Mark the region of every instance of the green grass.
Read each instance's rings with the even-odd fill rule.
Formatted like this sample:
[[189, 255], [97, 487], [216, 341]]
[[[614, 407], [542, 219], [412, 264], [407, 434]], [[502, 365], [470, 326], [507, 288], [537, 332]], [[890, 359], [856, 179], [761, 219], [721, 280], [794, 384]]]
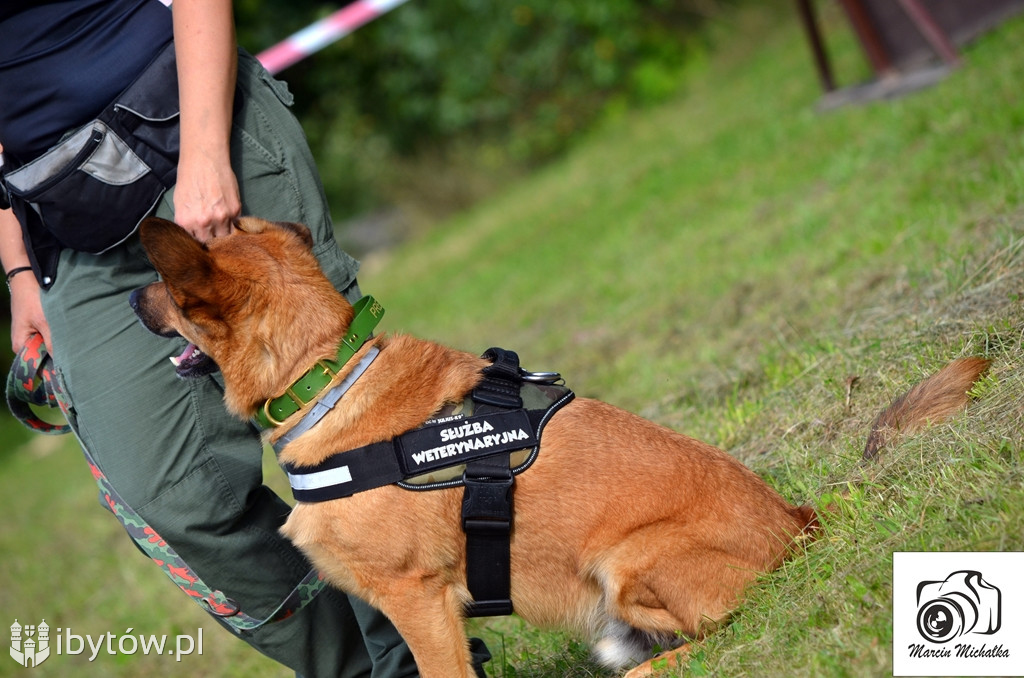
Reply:
[[[1013, 20], [966, 50], [964, 67], [940, 84], [906, 99], [817, 114], [817, 82], [791, 4], [779, 0], [722, 17], [709, 32], [709, 53], [686, 72], [678, 98], [652, 109], [613, 114], [566, 158], [364, 266], [360, 283], [387, 306], [386, 330], [405, 331], [478, 352], [496, 344], [518, 351], [528, 369], [561, 371], [577, 393], [599, 397], [727, 449], [793, 501], [836, 502], [841, 510], [825, 519], [824, 536], [779, 571], [762, 578], [725, 629], [696, 644], [687, 675], [885, 675], [891, 673], [891, 553], [908, 550], [1023, 550], [1024, 542], [1022, 341], [1024, 334], [1024, 111], [1018, 92], [1024, 77], [1024, 19]], [[117, 524], [95, 505], [95, 492], [81, 459], [71, 449], [41, 450], [32, 442], [0, 455], [0, 501], [8, 518], [0, 532], [0, 561], [11, 583], [0, 588], [0, 618], [52, 616], [88, 632], [188, 633], [204, 620], [124, 539]], [[969, 412], [899, 444], [870, 467], [858, 461], [874, 413], [896, 394], [956, 356], [984, 353], [995, 361]], [[513, 618], [473, 623], [494, 651], [493, 676], [600, 676], [579, 639], [534, 629]], [[206, 657], [175, 666], [160, 657], [76, 665], [76, 675], [288, 675], [206, 622]], [[847, 83], [864, 73], [856, 48], [831, 12], [829, 37]], [[39, 675], [66, 675], [53, 659], [36, 670]], [[0, 660], [0, 677], [21, 668]]]
[[[0, 455], [0, 490], [4, 519], [0, 526], [0, 562], [6, 581], [0, 589], [0, 621], [5, 629], [15, 621], [36, 624], [45, 619], [52, 629], [69, 628], [76, 634], [97, 637], [108, 632], [119, 635], [170, 635], [169, 650], [178, 635], [198, 636], [197, 628], [203, 627], [203, 656], [183, 656], [180, 663], [168, 656], [108, 655], [105, 649], [90, 663], [91, 649], [78, 656], [54, 654], [31, 672], [33, 676], [131, 677], [166, 676], [222, 677], [259, 675], [285, 677], [294, 675], [234, 640], [184, 595], [130, 543], [117, 521], [101, 507], [98, 492], [82, 456], [68, 438], [40, 437]], [[0, 659], [0, 676], [20, 676], [27, 670], [6, 656], [6, 649]], [[22, 437], [15, 424], [5, 416], [0, 434], [5, 442]], [[3, 635], [5, 649], [9, 644], [9, 636]]]

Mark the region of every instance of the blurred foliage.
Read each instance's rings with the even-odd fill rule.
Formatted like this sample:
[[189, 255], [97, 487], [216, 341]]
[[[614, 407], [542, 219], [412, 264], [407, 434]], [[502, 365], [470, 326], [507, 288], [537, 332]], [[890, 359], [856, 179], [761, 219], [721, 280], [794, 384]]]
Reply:
[[[692, 52], [703, 53], [696, 28], [723, 10], [724, 0], [518, 0], [510, 3], [481, 0], [434, 0], [406, 4], [280, 74], [296, 95], [296, 107], [318, 159], [337, 216], [348, 216], [390, 203], [413, 202], [435, 216], [460, 208], [513, 174], [537, 165], [564, 151], [578, 135], [606, 114], [660, 101], [676, 91], [679, 73]], [[309, 0], [241, 0], [235, 3], [240, 44], [256, 53], [342, 6]]]

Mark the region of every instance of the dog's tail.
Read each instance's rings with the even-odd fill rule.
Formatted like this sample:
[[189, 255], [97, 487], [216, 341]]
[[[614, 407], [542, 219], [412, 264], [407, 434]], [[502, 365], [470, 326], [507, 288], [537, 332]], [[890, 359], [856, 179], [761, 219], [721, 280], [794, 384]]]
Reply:
[[863, 455], [864, 460], [873, 460], [883, 447], [892, 443], [900, 435], [920, 431], [927, 423], [936, 423], [944, 420], [966, 406], [969, 400], [968, 393], [974, 384], [990, 367], [990, 360], [979, 357], [970, 357], [955, 360], [936, 373], [916, 385], [880, 413], [872, 426]]

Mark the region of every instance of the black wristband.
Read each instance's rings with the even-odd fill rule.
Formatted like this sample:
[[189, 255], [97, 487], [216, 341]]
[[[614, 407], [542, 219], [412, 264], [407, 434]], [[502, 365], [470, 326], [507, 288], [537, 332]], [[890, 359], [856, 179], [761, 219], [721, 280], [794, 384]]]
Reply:
[[21, 267], [17, 267], [7, 272], [6, 273], [6, 279], [7, 285], [10, 291], [10, 284], [13, 277], [18, 274], [24, 272], [33, 270], [30, 266], [23, 266]]

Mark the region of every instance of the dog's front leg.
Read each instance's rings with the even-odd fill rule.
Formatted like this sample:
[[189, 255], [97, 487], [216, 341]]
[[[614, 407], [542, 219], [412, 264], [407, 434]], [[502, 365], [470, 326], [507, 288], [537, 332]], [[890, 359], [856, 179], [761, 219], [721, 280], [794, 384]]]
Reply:
[[411, 576], [390, 584], [386, 595], [377, 599], [375, 603], [389, 617], [412, 651], [422, 678], [471, 678], [475, 676], [462, 614], [463, 602], [453, 584], [439, 581], [437, 575], [416, 578]]

